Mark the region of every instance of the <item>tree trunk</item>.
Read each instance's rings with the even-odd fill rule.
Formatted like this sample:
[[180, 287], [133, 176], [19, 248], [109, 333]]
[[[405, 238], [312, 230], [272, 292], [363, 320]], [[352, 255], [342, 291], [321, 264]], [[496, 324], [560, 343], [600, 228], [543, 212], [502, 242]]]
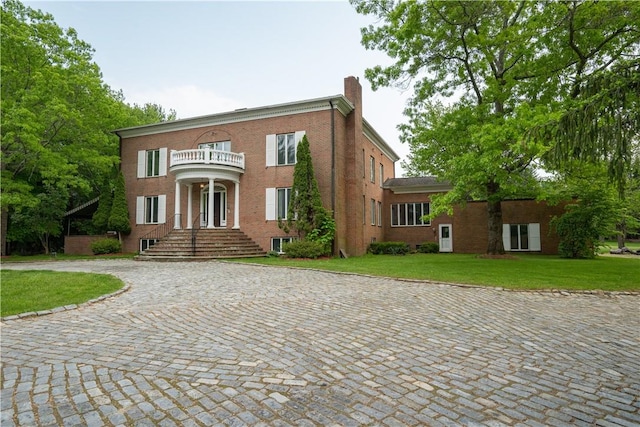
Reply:
[[494, 255], [503, 255], [505, 252], [502, 233], [503, 227], [501, 204], [501, 200], [497, 196], [499, 189], [499, 184], [494, 182], [487, 183], [488, 234], [488, 241], [487, 254]]
[[617, 237], [617, 244], [619, 249], [623, 248], [625, 246], [626, 232], [626, 222], [623, 220], [622, 222], [617, 224], [616, 228], [619, 233]]

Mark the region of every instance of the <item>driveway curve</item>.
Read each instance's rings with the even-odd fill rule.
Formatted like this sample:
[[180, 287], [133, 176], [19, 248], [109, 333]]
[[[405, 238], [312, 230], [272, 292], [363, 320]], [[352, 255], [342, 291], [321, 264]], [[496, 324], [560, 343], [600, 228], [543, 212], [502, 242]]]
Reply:
[[566, 295], [473, 288], [225, 262], [179, 263], [134, 262], [126, 259], [2, 265], [6, 268], [111, 273], [130, 285], [129, 291], [97, 303], [44, 316], [2, 322], [1, 426], [201, 426], [218, 425], [309, 426], [410, 425], [523, 426], [574, 425], [627, 426], [640, 424], [640, 297], [631, 295]]

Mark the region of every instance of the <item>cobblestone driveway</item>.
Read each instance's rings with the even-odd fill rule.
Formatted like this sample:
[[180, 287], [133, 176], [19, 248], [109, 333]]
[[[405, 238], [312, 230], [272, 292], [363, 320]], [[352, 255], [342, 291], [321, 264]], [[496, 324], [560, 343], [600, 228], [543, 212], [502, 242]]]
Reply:
[[640, 424], [640, 299], [636, 296], [559, 295], [458, 287], [292, 269], [282, 269], [218, 262], [194, 263], [146, 263], [123, 260], [105, 260], [9, 265], [14, 268], [101, 272], [116, 275], [132, 286], [128, 292], [102, 302], [46, 316], [7, 321], [2, 324], [1, 426], [23, 425], [134, 425], [185, 426], [232, 425], [304, 426], [317, 425], [412, 425], [525, 426], [568, 425], [632, 426]]

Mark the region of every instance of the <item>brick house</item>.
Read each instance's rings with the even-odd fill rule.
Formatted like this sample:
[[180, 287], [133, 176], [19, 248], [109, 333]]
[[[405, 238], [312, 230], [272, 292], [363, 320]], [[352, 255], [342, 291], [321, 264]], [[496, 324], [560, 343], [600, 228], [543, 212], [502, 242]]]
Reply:
[[[486, 246], [486, 222], [480, 209], [469, 209], [472, 203], [451, 218], [439, 218], [432, 223], [416, 225], [418, 213], [428, 211], [429, 194], [447, 189], [429, 178], [395, 178], [394, 164], [400, 158], [362, 116], [362, 88], [355, 76], [344, 79], [344, 94], [269, 106], [244, 109], [223, 113], [117, 130], [120, 141], [121, 169], [125, 178], [132, 233], [124, 238], [123, 251], [131, 252], [147, 250], [166, 234], [227, 230], [240, 231], [264, 251], [279, 251], [283, 243], [293, 238], [278, 227], [278, 217], [286, 218], [289, 191], [292, 186], [296, 144], [307, 135], [323, 205], [333, 211], [336, 222], [335, 254], [362, 255], [371, 241], [403, 240], [413, 246], [448, 235], [450, 244], [440, 249], [461, 252], [484, 252]], [[542, 212], [537, 220], [521, 217], [514, 213], [513, 224], [547, 224], [547, 217]], [[552, 246], [545, 243], [540, 250], [546, 253]], [[514, 211], [523, 208], [515, 202]], [[540, 225], [540, 237], [546, 226]], [[479, 225], [485, 226], [483, 235]]]
[[[474, 253], [485, 253], [488, 245], [488, 217], [486, 201], [469, 201], [463, 206], [454, 206], [453, 215], [441, 215], [428, 222], [420, 219], [421, 215], [429, 212], [430, 195], [448, 191], [451, 187], [445, 183], [437, 182], [432, 176], [418, 178], [390, 178], [384, 184], [384, 208], [391, 218], [384, 222], [384, 235], [386, 241], [402, 241], [407, 243], [414, 249], [426, 242], [437, 242], [441, 252]], [[530, 199], [502, 201], [503, 229], [503, 242], [505, 250], [509, 252], [532, 252], [544, 254], [557, 254], [559, 238], [550, 228], [550, 219], [564, 214], [564, 204], [553, 206]]]

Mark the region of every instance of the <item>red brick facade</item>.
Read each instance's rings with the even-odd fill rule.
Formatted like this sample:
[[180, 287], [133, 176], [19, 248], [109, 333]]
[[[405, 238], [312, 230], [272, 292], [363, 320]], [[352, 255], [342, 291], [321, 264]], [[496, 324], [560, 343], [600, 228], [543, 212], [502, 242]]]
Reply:
[[[488, 215], [486, 202], [480, 201], [474, 201], [454, 208], [452, 216], [446, 215], [439, 215], [427, 225], [399, 226], [392, 226], [390, 220], [385, 221], [384, 229], [385, 241], [404, 241], [414, 249], [426, 242], [440, 242], [439, 233], [441, 225], [449, 225], [453, 252], [460, 253], [485, 253], [488, 245]], [[526, 251], [544, 254], [558, 254], [559, 238], [551, 228], [549, 224], [551, 219], [564, 213], [564, 205], [550, 206], [544, 202], [539, 202], [529, 199], [523, 200], [508, 200], [502, 202], [503, 225], [539, 224], [540, 250], [530, 249]], [[425, 202], [429, 202], [431, 193], [426, 192], [397, 194], [387, 188], [384, 197], [384, 205], [385, 215], [390, 216], [392, 204], [401, 204]], [[505, 245], [507, 252], [512, 249]]]
[[[138, 152], [166, 148], [169, 154], [172, 150], [196, 149], [200, 143], [230, 141], [230, 151], [245, 154], [245, 169], [238, 177], [239, 193], [239, 228], [267, 251], [271, 249], [271, 238], [288, 236], [277, 225], [277, 220], [268, 220], [265, 213], [267, 188], [286, 188], [292, 186], [294, 165], [268, 166], [265, 142], [267, 135], [290, 133], [304, 131], [309, 141], [315, 172], [324, 206], [334, 211], [337, 227], [335, 251], [342, 250], [350, 255], [363, 254], [372, 238], [383, 240], [382, 227], [364, 227], [363, 222], [370, 221], [369, 202], [382, 203], [383, 192], [381, 178], [394, 177], [394, 163], [399, 158], [362, 117], [362, 97], [360, 84], [356, 78], [345, 78], [345, 95], [221, 114], [116, 131], [121, 138], [121, 167], [125, 178], [132, 231], [124, 240], [124, 251], [132, 252], [139, 249], [139, 239], [158, 225], [156, 224], [137, 224], [136, 209], [139, 197], [163, 195], [166, 201], [166, 222], [172, 222], [175, 209], [176, 178], [167, 165], [167, 175], [147, 178], [138, 178]], [[227, 200], [227, 227], [233, 226], [236, 182], [223, 178], [215, 178], [215, 185], [225, 186]], [[203, 177], [200, 181], [192, 180], [192, 207], [194, 219], [201, 210], [201, 192], [209, 182]], [[187, 188], [181, 185], [180, 206], [182, 227], [186, 227], [185, 213], [188, 209]], [[370, 182], [370, 168], [372, 158], [375, 171], [375, 182]], [[381, 168], [386, 176], [379, 177]]]
[[[304, 133], [308, 138], [316, 176], [324, 206], [334, 212], [337, 227], [334, 254], [362, 255], [372, 241], [404, 241], [414, 247], [427, 241], [438, 241], [439, 227], [448, 223], [454, 252], [482, 252], [486, 251], [486, 210], [480, 202], [469, 203], [464, 209], [457, 209], [452, 217], [438, 217], [428, 226], [392, 226], [390, 218], [393, 204], [427, 202], [438, 185], [425, 187], [426, 191], [408, 191], [382, 187], [387, 178], [402, 188], [408, 182], [394, 177], [394, 164], [399, 158], [362, 116], [362, 89], [356, 77], [346, 77], [344, 95], [248, 109], [115, 131], [120, 137], [121, 168], [125, 178], [132, 231], [123, 241], [123, 252], [139, 251], [141, 238], [164, 223], [168, 228], [188, 228], [200, 220], [209, 225], [238, 228], [268, 252], [272, 247], [272, 239], [288, 236], [278, 226], [274, 212], [281, 189], [290, 188], [293, 182], [293, 164], [275, 166], [278, 150], [276, 135], [291, 134], [298, 138]], [[556, 253], [557, 244], [548, 234], [548, 218], [557, 211], [530, 201], [514, 201], [503, 204], [505, 223], [540, 224], [541, 253]], [[201, 148], [200, 144], [225, 142], [229, 141], [228, 151], [244, 156], [244, 167], [206, 163], [179, 165], [172, 160], [172, 151], [183, 153]], [[139, 170], [147, 168], [145, 160], [148, 150], [158, 151], [160, 170], [148, 177]], [[211, 205], [202, 197], [212, 182], [216, 193]], [[148, 220], [146, 216], [150, 209], [146, 202], [155, 206], [157, 219]]]

